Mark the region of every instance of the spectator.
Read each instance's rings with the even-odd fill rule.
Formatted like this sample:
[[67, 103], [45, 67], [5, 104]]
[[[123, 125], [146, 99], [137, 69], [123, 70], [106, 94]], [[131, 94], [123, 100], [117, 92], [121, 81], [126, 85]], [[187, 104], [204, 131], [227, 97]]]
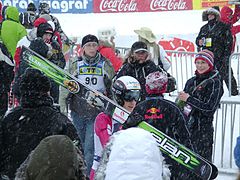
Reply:
[[[48, 23], [43, 23], [38, 26], [37, 31], [37, 36], [38, 38], [32, 41], [29, 47], [31, 49], [42, 56], [48, 59], [55, 64], [61, 68], [64, 68], [66, 64], [63, 53], [62, 54], [61, 49], [57, 41], [51, 39], [53, 34], [53, 30], [51, 25]], [[19, 99], [19, 79], [21, 79], [21, 75], [23, 74], [25, 70], [28, 66], [26, 63], [22, 62], [19, 66], [19, 70], [16, 75], [14, 85], [14, 93]], [[59, 85], [55, 82], [53, 80], [49, 80], [51, 81], [51, 87], [50, 94], [54, 99], [54, 103], [58, 104], [59, 96]]]
[[[94, 159], [90, 177], [90, 180], [94, 179], [95, 172], [99, 165], [99, 163], [101, 159], [102, 151], [105, 146], [109, 140], [110, 136], [114, 133], [119, 130], [119, 128], [120, 124], [113, 119], [112, 118], [110, 114], [107, 114], [103, 112], [101, 112], [96, 118], [94, 126]], [[140, 97], [140, 85], [138, 81], [134, 78], [129, 76], [122, 76], [115, 81], [112, 87], [113, 95], [114, 100], [121, 106], [122, 106], [131, 113], [133, 109], [134, 109]]]
[[233, 41], [230, 26], [220, 21], [220, 15], [219, 11], [213, 8], [210, 8], [204, 11], [202, 16], [204, 21], [208, 20], [208, 23], [201, 27], [200, 31], [196, 39], [196, 44], [199, 48], [203, 49], [207, 49], [213, 52], [215, 60], [214, 65], [220, 73], [221, 77], [225, 82], [228, 88], [229, 88], [229, 83], [230, 83], [231, 83], [231, 95], [238, 95], [237, 84], [232, 71], [230, 72], [231, 74], [232, 80], [229, 82], [229, 60], [231, 53], [232, 45]]
[[1, 32], [1, 38], [3, 42], [4, 45], [6, 46], [12, 57], [13, 58], [15, 53], [17, 44], [19, 40], [27, 34], [27, 32], [25, 28], [19, 22], [19, 13], [17, 8], [16, 7], [8, 6], [6, 10], [6, 21], [5, 19], [2, 23]]
[[57, 31], [54, 23], [52, 20], [51, 16], [48, 14], [43, 14], [38, 18], [44, 18], [52, 27], [54, 32], [53, 35], [52, 39], [56, 40], [59, 44], [61, 49], [62, 49], [62, 42], [60, 33]]
[[[79, 59], [72, 64], [76, 67], [76, 73], [74, 73], [78, 79], [95, 89], [108, 96], [111, 94], [111, 82], [114, 75], [114, 70], [111, 63], [107, 59], [101, 55], [98, 51], [99, 42], [96, 36], [90, 34], [83, 37], [82, 42], [83, 55], [79, 57]], [[69, 94], [68, 99], [69, 106], [71, 111], [71, 115], [74, 124], [78, 132], [79, 137], [83, 143], [84, 155], [87, 165], [87, 171], [89, 176], [92, 165], [94, 150], [94, 121], [96, 117], [100, 112], [97, 108], [90, 105], [84, 100], [73, 94]]]
[[226, 6], [222, 7], [221, 11], [220, 12], [221, 21], [231, 26], [231, 30], [233, 39], [233, 44], [231, 53], [233, 53], [235, 49], [236, 39], [236, 34], [240, 32], [240, 25], [236, 25], [234, 26], [235, 23], [239, 20], [240, 16], [240, 5], [235, 4], [235, 9], [233, 14], [233, 10], [230, 7]]
[[158, 66], [154, 64], [154, 62], [149, 59], [149, 53], [147, 47], [147, 46], [144, 42], [138, 41], [133, 44], [129, 53], [127, 56], [123, 65], [119, 71], [116, 76], [116, 79], [122, 76], [131, 76], [137, 79], [140, 83], [142, 91], [141, 92], [141, 101], [145, 99], [146, 95], [145, 84], [146, 80], [145, 79], [147, 75], [151, 73], [159, 70], [161, 71], [159, 67]]
[[30, 30], [31, 32], [31, 30], [34, 26], [32, 25], [34, 25], [34, 21], [32, 21], [32, 20], [29, 13], [27, 12], [22, 12], [21, 14], [20, 12], [19, 19], [20, 23], [24, 26], [27, 31], [27, 34]]
[[38, 9], [39, 13], [38, 15], [40, 18], [40, 16], [45, 14], [49, 14], [51, 17], [52, 22], [54, 22], [55, 26], [55, 30], [60, 33], [62, 41], [66, 43], [67, 44], [71, 44], [71, 41], [70, 40], [65, 33], [64, 33], [58, 20], [55, 16], [51, 15], [50, 14], [50, 7], [48, 3], [46, 2], [40, 2]]
[[12, 58], [6, 47], [1, 43], [0, 44], [0, 83], [0, 121], [1, 121], [6, 112], [8, 108], [8, 94], [10, 91], [10, 86], [14, 76], [14, 72], [13, 71], [14, 67], [14, 63]]
[[152, 61], [157, 65], [158, 65], [166, 71], [171, 67], [171, 63], [169, 58], [168, 57], [167, 53], [165, 51], [162, 46], [156, 43], [156, 37], [153, 33], [152, 30], [146, 27], [143, 27], [138, 30], [134, 30], [135, 33], [138, 34], [138, 40], [143, 42], [147, 44], [148, 50]]
[[195, 60], [196, 69], [195, 76], [191, 78], [186, 82], [184, 90], [180, 92], [178, 98], [185, 103], [181, 107], [189, 118], [188, 122], [188, 126], [191, 134], [191, 139], [194, 149], [196, 153], [202, 156], [212, 162], [213, 138], [213, 120], [215, 112], [219, 106], [220, 100], [223, 94], [223, 88], [219, 73], [214, 67], [214, 56], [212, 52], [206, 49], [197, 53]]
[[155, 140], [150, 133], [142, 129], [136, 128], [129, 128], [129, 129], [117, 132], [111, 137], [110, 141], [103, 152], [103, 157], [100, 163], [100, 165], [96, 173], [96, 179], [101, 180], [111, 180], [115, 179], [119, 180], [134, 179], [159, 180], [170, 180], [170, 175], [169, 170], [159, 149]]
[[30, 21], [33, 22], [36, 20], [37, 14], [36, 13], [37, 9], [34, 3], [30, 2], [27, 7], [27, 11], [25, 12], [29, 13], [30, 17]]
[[234, 148], [234, 155], [235, 163], [240, 170], [240, 136], [238, 136], [236, 140], [236, 144]]
[[[170, 137], [189, 148], [192, 149], [191, 143], [189, 139], [190, 138], [190, 134], [186, 126], [187, 120], [184, 115], [181, 111], [176, 105], [176, 104], [170, 101], [164, 99], [163, 94], [167, 89], [167, 83], [168, 79], [166, 74], [158, 71], [149, 74], [146, 78], [146, 82], [145, 86], [147, 94], [146, 100], [139, 102], [132, 112], [126, 122], [123, 126], [124, 128], [128, 128], [133, 126], [137, 126], [141, 121], [145, 121]], [[166, 163], [168, 164], [171, 171], [171, 179], [188, 179], [188, 175], [191, 174], [189, 171], [187, 171], [175, 161], [170, 158], [166, 156]]]
[[99, 51], [102, 55], [108, 59], [109, 59], [113, 66], [116, 73], [118, 71], [122, 64], [122, 60], [121, 58], [116, 56], [115, 51], [115, 45], [114, 41], [115, 35], [115, 29], [102, 29], [98, 31], [99, 45]]
[[74, 143], [68, 136], [62, 135], [53, 135], [47, 137], [43, 139], [35, 149], [31, 152], [27, 158], [21, 165], [18, 169], [16, 175], [15, 180], [21, 180], [25, 179], [32, 180], [41, 179], [48, 180], [52, 179], [61, 180], [68, 180], [72, 179], [81, 180], [87, 180], [85, 173], [86, 169], [82, 153]]
[[20, 165], [27, 157], [32, 150], [37, 146], [42, 139], [50, 135], [67, 135], [70, 139], [79, 141], [76, 130], [69, 119], [65, 116], [53, 105], [53, 101], [51, 96], [49, 96], [50, 86], [50, 82], [48, 78], [42, 74], [39, 70], [31, 69], [27, 69], [23, 75], [20, 85], [20, 93], [21, 97], [20, 102], [20, 106], [13, 109], [6, 115], [0, 123], [0, 172], [7, 175], [10, 179], [14, 178], [14, 175], [17, 169]]

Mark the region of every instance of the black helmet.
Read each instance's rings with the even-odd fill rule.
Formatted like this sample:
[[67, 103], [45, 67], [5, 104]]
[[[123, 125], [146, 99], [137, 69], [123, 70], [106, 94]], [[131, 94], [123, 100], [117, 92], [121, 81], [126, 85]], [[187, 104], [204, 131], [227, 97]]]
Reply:
[[120, 105], [122, 106], [124, 105], [124, 101], [131, 101], [133, 100], [138, 101], [140, 97], [140, 89], [141, 91], [140, 83], [134, 78], [130, 76], [122, 76], [115, 81], [112, 86], [113, 97], [116, 102]]
[[50, 12], [50, 7], [48, 3], [44, 2], [40, 2], [40, 3], [38, 8], [39, 14], [49, 14]]
[[42, 36], [46, 33], [53, 34], [53, 30], [51, 25], [48, 23], [44, 23], [40, 24], [37, 28], [37, 37], [44, 37]]

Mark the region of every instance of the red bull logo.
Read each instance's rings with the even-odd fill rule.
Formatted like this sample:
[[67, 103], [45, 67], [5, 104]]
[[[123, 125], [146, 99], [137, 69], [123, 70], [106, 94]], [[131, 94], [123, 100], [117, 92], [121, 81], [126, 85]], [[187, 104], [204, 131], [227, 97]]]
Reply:
[[160, 109], [154, 108], [154, 107], [147, 110], [145, 115], [144, 116], [145, 119], [162, 119], [163, 118], [163, 114], [161, 114]]

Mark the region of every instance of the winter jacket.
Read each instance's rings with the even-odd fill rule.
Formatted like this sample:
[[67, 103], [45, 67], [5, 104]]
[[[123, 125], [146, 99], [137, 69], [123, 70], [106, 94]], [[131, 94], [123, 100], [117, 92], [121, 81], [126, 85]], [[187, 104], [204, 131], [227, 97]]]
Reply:
[[126, 130], [120, 131], [116, 133], [111, 137], [110, 141], [104, 150], [103, 154], [103, 158], [100, 164], [99, 168], [96, 173], [96, 179], [103, 180], [138, 180], [136, 179], [143, 180], [169, 180], [169, 170], [166, 166], [164, 159], [159, 149], [155, 140], [150, 133], [142, 129], [138, 128], [131, 128]]
[[151, 73], [157, 71], [162, 71], [154, 62], [150, 60], [145, 60], [147, 61], [141, 64], [135, 64], [127, 63], [123, 64], [123, 65], [120, 69], [116, 75], [116, 79], [117, 79], [122, 76], [131, 76], [137, 79], [139, 82], [141, 86], [141, 100], [144, 100], [146, 96], [145, 84], [146, 82], [145, 78]]
[[119, 130], [119, 128], [120, 124], [115, 121], [111, 119], [110, 115], [107, 115], [103, 112], [99, 114], [98, 115], [95, 120], [94, 127], [94, 159], [92, 169], [90, 175], [90, 180], [93, 180], [94, 178], [94, 174], [96, 169], [98, 168], [102, 153], [103, 149], [106, 145], [109, 140], [110, 136], [115, 132]]
[[86, 169], [83, 156], [81, 152], [69, 137], [64, 135], [52, 135], [54, 136], [49, 136], [43, 139], [35, 149], [31, 153], [25, 161], [21, 165], [16, 174], [15, 180], [24, 180], [22, 179], [29, 180], [54, 180], [52, 179], [61, 180], [68, 180], [72, 179], [79, 180], [87, 180], [85, 173]]
[[1, 31], [1, 38], [3, 42], [6, 46], [9, 52], [10, 52], [12, 56], [13, 58], [16, 50], [16, 48], [17, 44], [20, 39], [26, 35], [27, 35], [27, 32], [25, 28], [19, 22], [19, 13], [17, 8], [15, 7], [9, 6], [6, 10], [6, 19], [7, 20], [3, 21]]
[[223, 86], [218, 71], [214, 70], [208, 73], [204, 74], [198, 74], [187, 81], [185, 86], [184, 91], [190, 95], [186, 102], [192, 109], [189, 115], [188, 125], [191, 135], [191, 139], [194, 147], [197, 153], [206, 158], [210, 160], [212, 155], [213, 133], [213, 127], [212, 123], [213, 123], [214, 114], [218, 107], [220, 102], [220, 100], [223, 94]]
[[70, 120], [64, 115], [55, 107], [53, 105], [53, 101], [50, 96], [42, 95], [37, 96], [22, 96], [21, 101], [21, 106], [18, 107], [10, 111], [4, 118], [0, 124], [0, 165], [0, 172], [3, 172], [11, 178], [13, 178], [16, 170], [20, 165], [27, 157], [32, 150], [37, 146], [42, 139], [48, 136], [53, 135], [67, 135], [70, 139], [79, 141], [78, 136], [74, 127]]
[[[104, 57], [99, 53], [98, 59], [99, 57], [99, 59], [97, 63], [93, 65], [89, 64], [84, 61], [82, 56], [78, 58], [78, 60], [74, 62], [73, 63], [74, 69], [77, 69], [78, 63], [82, 63], [84, 66], [91, 67], [95, 67], [99, 65], [100, 64], [102, 64], [102, 74], [98, 76], [101, 77], [99, 78], [103, 77], [103, 85], [105, 89], [106, 87], [106, 92], [100, 92], [102, 93], [106, 93], [110, 98], [111, 96], [111, 82], [115, 73], [111, 63]], [[95, 107], [93, 107], [86, 102], [86, 100], [79, 98], [78, 95], [75, 95], [71, 93], [68, 96], [67, 101], [71, 110], [77, 113], [82, 116], [89, 117], [94, 117], [94, 118], [101, 112]], [[96, 75], [90, 73], [90, 74], [82, 72], [83, 73], [77, 72], [76, 71], [75, 75], [79, 77], [87, 75], [94, 77]]]
[[[19, 67], [16, 70], [14, 79], [13, 88], [13, 93], [18, 100], [20, 100], [20, 91], [19, 87], [21, 79], [22, 76], [25, 71], [29, 66], [28, 64], [20, 59], [19, 63]], [[42, 39], [43, 38], [38, 38], [31, 41], [29, 48], [41, 55], [42, 56], [46, 58], [49, 50], [49, 48], [46, 44]]]
[[99, 51], [102, 55], [108, 59], [109, 59], [112, 64], [115, 71], [116, 73], [122, 65], [122, 59], [121, 59], [118, 57], [116, 55], [114, 51], [111, 47], [103, 46], [99, 46]]
[[234, 148], [234, 155], [235, 163], [240, 170], [240, 136], [238, 136], [236, 140], [236, 144]]
[[8, 106], [8, 93], [10, 90], [11, 83], [13, 79], [14, 75], [13, 68], [14, 70], [14, 63], [12, 58], [6, 47], [1, 42], [0, 45], [0, 100], [0, 120], [1, 122], [1, 117], [4, 115], [7, 110]]
[[[203, 49], [207, 49], [213, 52], [214, 54], [214, 65], [220, 70], [222, 66], [226, 68], [226, 63], [228, 63], [230, 55], [231, 55], [232, 43], [233, 42], [231, 33], [230, 26], [222, 22], [215, 19], [213, 19], [203, 26], [202, 26], [198, 35], [196, 39], [196, 44], [197, 46], [202, 48]], [[199, 40], [203, 38], [207, 41], [207, 38], [211, 38], [211, 46], [207, 48], [206, 43], [202, 46], [199, 45]]]
[[[163, 99], [163, 97], [159, 96], [154, 96], [152, 97], [148, 97], [143, 101], [138, 104], [128, 118], [127, 123], [131, 126], [137, 124], [141, 121], [145, 121], [170, 137], [189, 148], [192, 149], [190, 138], [190, 134], [186, 126], [187, 120], [185, 116], [181, 111], [176, 105], [176, 104], [168, 100]], [[170, 158], [166, 156], [166, 162], [170, 165], [171, 173], [171, 178], [177, 178], [187, 179], [187, 174], [190, 172], [185, 172], [185, 169], [180, 166], [174, 161]]]
[[224, 6], [221, 10], [220, 15], [221, 13], [221, 21], [225, 23], [230, 25], [231, 26], [231, 30], [233, 38], [233, 42], [232, 51], [230, 52], [234, 52], [235, 48], [236, 38], [236, 34], [240, 32], [240, 25], [236, 25], [234, 26], [235, 23], [239, 20], [240, 16], [240, 5], [235, 5], [235, 9], [233, 14], [233, 10], [230, 7], [226, 6]]
[[222, 84], [220, 80], [220, 76], [218, 71], [214, 70], [206, 74], [197, 74], [192, 78], [187, 81], [185, 86], [184, 91], [185, 92], [190, 94], [190, 96], [187, 100], [187, 102], [193, 109], [191, 115], [199, 118], [199, 123], [212, 123], [212, 119], [215, 112], [218, 107], [221, 98], [223, 94], [223, 88]]
[[15, 62], [15, 72], [17, 72], [19, 67], [20, 62], [20, 58], [22, 46], [29, 47], [31, 42], [33, 39], [29, 39], [29, 38], [27, 35], [23, 37], [17, 44], [16, 50], [14, 58]]

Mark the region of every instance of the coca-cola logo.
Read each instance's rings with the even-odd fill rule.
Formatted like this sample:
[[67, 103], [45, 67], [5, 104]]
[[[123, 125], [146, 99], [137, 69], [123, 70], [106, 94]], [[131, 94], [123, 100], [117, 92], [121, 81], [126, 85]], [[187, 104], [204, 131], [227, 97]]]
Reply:
[[152, 0], [150, 4], [150, 9], [154, 11], [159, 10], [167, 11], [168, 10], [183, 10], [187, 9], [187, 6], [185, 1], [183, 0]]
[[102, 0], [100, 4], [100, 11], [103, 12], [109, 12], [107, 11], [116, 12], [133, 12], [137, 10], [137, 2], [134, 0], [129, 0], [131, 1], [127, 0]]

